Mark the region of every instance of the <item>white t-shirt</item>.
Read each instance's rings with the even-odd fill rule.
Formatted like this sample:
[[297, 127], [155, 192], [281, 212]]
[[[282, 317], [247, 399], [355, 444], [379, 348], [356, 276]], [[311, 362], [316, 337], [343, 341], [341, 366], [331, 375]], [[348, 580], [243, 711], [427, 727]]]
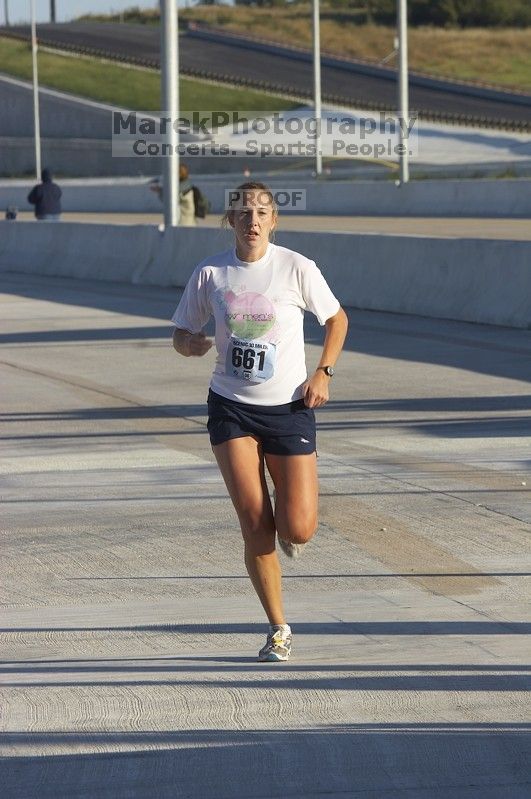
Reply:
[[266, 406], [284, 404], [302, 396], [302, 386], [307, 377], [303, 331], [303, 316], [305, 309], [313, 312], [321, 325], [338, 312], [340, 306], [315, 263], [297, 252], [270, 243], [265, 254], [259, 261], [249, 263], [241, 261], [233, 248], [205, 260], [197, 266], [190, 278], [172, 320], [176, 327], [195, 333], [200, 332], [212, 315], [215, 321], [216, 362], [210, 385], [213, 391], [227, 398], [241, 402]]

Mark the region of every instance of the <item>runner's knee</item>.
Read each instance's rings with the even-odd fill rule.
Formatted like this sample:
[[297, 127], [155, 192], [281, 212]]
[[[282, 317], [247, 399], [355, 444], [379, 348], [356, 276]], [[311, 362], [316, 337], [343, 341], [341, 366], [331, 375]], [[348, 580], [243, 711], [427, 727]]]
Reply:
[[317, 529], [317, 520], [316, 515], [312, 514], [302, 518], [292, 519], [281, 522], [277, 521], [277, 531], [279, 536], [283, 539], [296, 544], [303, 544], [308, 542], [314, 535]]
[[261, 535], [272, 535], [275, 531], [274, 521], [271, 513], [266, 513], [263, 508], [254, 508], [239, 509], [238, 514], [242, 535], [245, 541], [251, 542]]

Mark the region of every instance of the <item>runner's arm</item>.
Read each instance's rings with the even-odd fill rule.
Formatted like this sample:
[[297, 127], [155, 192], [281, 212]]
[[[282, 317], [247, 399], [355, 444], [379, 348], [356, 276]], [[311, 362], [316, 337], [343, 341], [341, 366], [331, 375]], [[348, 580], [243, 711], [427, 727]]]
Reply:
[[305, 403], [307, 407], [314, 408], [319, 407], [327, 402], [329, 398], [329, 384], [331, 379], [319, 366], [334, 366], [343, 347], [348, 327], [348, 319], [344, 310], [340, 308], [337, 313], [325, 322], [326, 331], [322, 354], [315, 372], [305, 383], [303, 387]]

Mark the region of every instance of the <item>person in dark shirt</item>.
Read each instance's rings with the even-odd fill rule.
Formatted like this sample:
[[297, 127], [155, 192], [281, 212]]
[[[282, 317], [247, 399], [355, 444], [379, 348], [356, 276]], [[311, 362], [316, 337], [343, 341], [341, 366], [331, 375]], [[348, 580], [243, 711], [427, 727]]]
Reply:
[[60, 199], [62, 195], [62, 191], [58, 185], [52, 181], [52, 175], [49, 169], [42, 169], [42, 183], [36, 185], [29, 194], [27, 199], [30, 204], [35, 205], [35, 215], [38, 220], [43, 220], [54, 221], [59, 220], [62, 211]]

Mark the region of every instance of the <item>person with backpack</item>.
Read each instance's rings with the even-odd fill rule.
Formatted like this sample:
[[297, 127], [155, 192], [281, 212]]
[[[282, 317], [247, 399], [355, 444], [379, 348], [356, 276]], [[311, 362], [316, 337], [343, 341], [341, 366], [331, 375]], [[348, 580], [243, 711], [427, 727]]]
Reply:
[[[193, 185], [189, 179], [189, 171], [186, 165], [181, 163], [179, 167], [179, 208], [180, 212], [179, 225], [184, 226], [195, 226], [197, 218], [203, 219], [209, 211], [209, 202], [197, 186]], [[160, 177], [150, 181], [150, 189], [155, 192], [162, 202], [163, 197], [163, 188]]]
[[193, 187], [189, 179], [189, 171], [186, 165], [181, 163], [179, 167], [179, 205], [180, 213], [179, 226], [196, 226], [196, 217]]

